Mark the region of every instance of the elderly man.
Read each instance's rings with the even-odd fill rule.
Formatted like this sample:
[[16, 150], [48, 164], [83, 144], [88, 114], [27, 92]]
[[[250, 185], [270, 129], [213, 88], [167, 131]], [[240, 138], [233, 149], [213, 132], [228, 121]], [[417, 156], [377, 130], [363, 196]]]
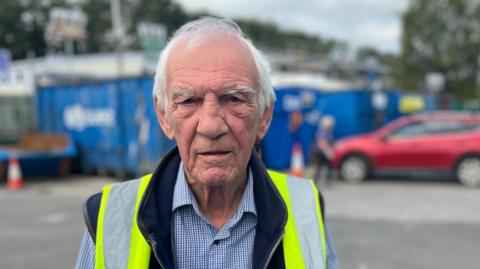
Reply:
[[245, 37], [237, 25], [230, 21], [214, 18], [203, 18], [185, 25], [177, 31], [160, 56], [153, 93], [158, 120], [165, 134], [178, 145], [163, 158], [154, 173], [140, 179], [105, 187], [102, 192], [87, 199], [84, 212], [88, 230], [84, 238], [76, 268], [331, 268], [337, 268], [336, 259], [324, 220], [322, 198], [310, 180], [293, 178], [266, 169], [253, 150], [255, 143], [263, 138], [270, 124], [275, 96], [268, 76], [269, 66], [260, 53]]

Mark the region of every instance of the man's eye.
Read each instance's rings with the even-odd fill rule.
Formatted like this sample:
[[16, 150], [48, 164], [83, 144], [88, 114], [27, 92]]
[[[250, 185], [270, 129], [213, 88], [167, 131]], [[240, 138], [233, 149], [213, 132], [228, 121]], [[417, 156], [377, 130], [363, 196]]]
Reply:
[[237, 103], [242, 102], [242, 99], [236, 96], [228, 96], [227, 100], [231, 103]]
[[196, 100], [193, 98], [190, 98], [183, 100], [179, 102], [180, 104], [187, 105], [195, 104]]

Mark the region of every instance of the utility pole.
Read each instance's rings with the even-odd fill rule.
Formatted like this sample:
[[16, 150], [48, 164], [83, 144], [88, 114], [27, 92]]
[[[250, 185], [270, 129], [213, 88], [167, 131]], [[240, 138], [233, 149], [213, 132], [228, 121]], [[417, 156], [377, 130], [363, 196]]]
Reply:
[[113, 32], [115, 43], [116, 56], [117, 66], [117, 77], [122, 77], [124, 69], [123, 56], [124, 46], [123, 48], [124, 40], [124, 29], [122, 23], [122, 19], [120, 5], [120, 0], [111, 0], [111, 13]]

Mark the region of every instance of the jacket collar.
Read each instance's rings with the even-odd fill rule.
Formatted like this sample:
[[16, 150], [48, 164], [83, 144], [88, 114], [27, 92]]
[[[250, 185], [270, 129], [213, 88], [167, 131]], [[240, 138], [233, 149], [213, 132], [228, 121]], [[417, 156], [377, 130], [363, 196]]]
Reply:
[[[180, 157], [177, 146], [163, 157], [152, 176], [149, 184], [142, 199], [139, 209], [137, 220], [140, 230], [152, 247], [155, 248], [154, 252], [158, 259], [165, 268], [173, 268], [173, 258], [171, 242], [171, 232], [172, 204], [174, 189], [180, 162]], [[256, 154], [252, 153], [249, 163], [253, 176], [253, 184], [256, 208], [257, 212], [257, 226], [254, 244], [253, 259], [253, 268], [261, 268], [271, 255], [276, 244], [283, 234], [287, 218], [287, 210], [282, 198], [274, 186], [262, 162]]]

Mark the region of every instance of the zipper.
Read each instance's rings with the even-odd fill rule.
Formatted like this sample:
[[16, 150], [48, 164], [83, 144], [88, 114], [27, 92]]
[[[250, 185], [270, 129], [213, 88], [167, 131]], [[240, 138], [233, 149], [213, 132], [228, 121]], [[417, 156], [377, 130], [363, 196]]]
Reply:
[[[147, 241], [151, 247], [151, 249], [155, 257], [159, 264], [162, 269], [165, 269], [165, 267], [162, 263], [159, 257], [156, 248], [157, 250], [157, 244], [156, 240], [153, 239], [153, 234], [148, 234], [148, 236], [146, 236], [144, 232], [145, 228], [142, 221], [137, 216], [137, 224], [141, 233], [142, 233], [144, 237]], [[143, 198], [150, 195], [150, 191], [144, 193], [144, 197]], [[138, 211], [139, 213], [140, 211], [140, 206]]]
[[[158, 255], [156, 248], [157, 243], [153, 238], [152, 234], [147, 235], [149, 236], [145, 236], [144, 232], [145, 228], [142, 221], [138, 218], [137, 219], [137, 224], [141, 233], [143, 234], [144, 238], [146, 238], [148, 242], [151, 247], [153, 253], [161, 268], [164, 269], [165, 269], [165, 267], [162, 263]], [[150, 191], [148, 190], [146, 191], [149, 191], [144, 193], [144, 197], [142, 198], [142, 202], [146, 197], [150, 196]], [[138, 211], [140, 211], [140, 206], [139, 209]]]
[[156, 250], [156, 247], [157, 243], [154, 239], [153, 241], [150, 237], [150, 243], [152, 247], [152, 251], [161, 268], [164, 269], [165, 269], [165, 267], [162, 263], [160, 259]]
[[[267, 259], [265, 264], [264, 265], [263, 269], [266, 269], [273, 256], [274, 253], [278, 247], [283, 238], [285, 234], [285, 229], [288, 217], [288, 214], [289, 213], [285, 213], [287, 214], [287, 218], [284, 219], [282, 225], [283, 229], [281, 234], [275, 243], [274, 246], [270, 252]], [[272, 179], [270, 177], [266, 168], [264, 168], [264, 176], [272, 189], [281, 202], [282, 207], [283, 207], [285, 212], [288, 212], [287, 209], [287, 207], [284, 201], [277, 188], [274, 184]]]
[[263, 268], [266, 269], [270, 261], [273, 256], [274, 252], [275, 252], [279, 245], [282, 240], [285, 233], [285, 231], [282, 232], [282, 233], [275, 243], [274, 246], [270, 252], [267, 259], [265, 264]]

